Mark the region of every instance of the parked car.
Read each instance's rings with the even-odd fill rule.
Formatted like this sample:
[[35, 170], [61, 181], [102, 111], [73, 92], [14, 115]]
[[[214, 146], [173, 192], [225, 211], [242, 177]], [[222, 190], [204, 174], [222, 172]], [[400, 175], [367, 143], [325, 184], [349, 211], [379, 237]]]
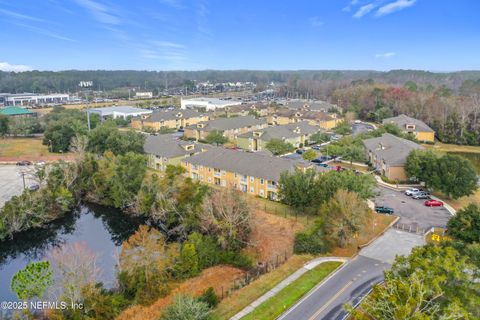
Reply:
[[40, 186], [37, 184], [32, 184], [34, 185], [30, 185], [29, 188], [30, 191], [35, 191], [39, 190]]
[[319, 158], [311, 160], [312, 163], [321, 164], [323, 161], [320, 159]]
[[16, 165], [19, 166], [25, 166], [32, 165], [32, 162], [27, 160], [23, 160], [16, 162]]
[[410, 196], [412, 196], [417, 193], [421, 191], [420, 189], [415, 188], [411, 188], [405, 191], [405, 195]]
[[329, 166], [329, 165], [324, 163], [319, 163], [318, 166], [326, 168], [330, 167]]
[[317, 151], [321, 149], [321, 146], [319, 145], [316, 145], [312, 146], [313, 151], [314, 150], [318, 150]]
[[360, 124], [361, 122], [361, 120], [358, 120], [358, 119], [353, 122], [356, 124]]
[[412, 195], [412, 198], [415, 199], [430, 199], [430, 196], [428, 192], [426, 192], [420, 191]]
[[444, 205], [443, 202], [437, 200], [431, 199], [432, 200], [428, 200], [424, 202], [424, 205], [430, 207], [439, 207]]
[[303, 149], [298, 149], [297, 148], [296, 153], [301, 155], [302, 154], [306, 151]]
[[381, 206], [376, 206], [375, 209], [376, 212], [379, 213], [388, 214], [392, 214], [394, 213], [394, 209], [389, 207]]

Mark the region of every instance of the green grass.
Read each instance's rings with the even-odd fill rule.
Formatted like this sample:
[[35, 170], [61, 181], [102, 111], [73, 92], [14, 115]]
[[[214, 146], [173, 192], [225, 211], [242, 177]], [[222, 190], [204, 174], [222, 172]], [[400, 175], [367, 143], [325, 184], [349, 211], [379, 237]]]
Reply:
[[308, 292], [342, 264], [339, 262], [325, 262], [301, 276], [301, 277], [286, 287], [277, 294], [262, 304], [249, 314], [241, 319], [243, 320], [268, 320], [277, 318], [279, 316], [294, 304]]

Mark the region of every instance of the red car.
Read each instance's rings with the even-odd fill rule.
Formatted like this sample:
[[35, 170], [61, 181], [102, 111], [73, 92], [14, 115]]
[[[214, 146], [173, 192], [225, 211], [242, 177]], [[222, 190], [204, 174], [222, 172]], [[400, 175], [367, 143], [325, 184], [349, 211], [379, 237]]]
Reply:
[[424, 202], [424, 205], [430, 207], [437, 207], [445, 205], [443, 203], [443, 202], [436, 200], [428, 200]]

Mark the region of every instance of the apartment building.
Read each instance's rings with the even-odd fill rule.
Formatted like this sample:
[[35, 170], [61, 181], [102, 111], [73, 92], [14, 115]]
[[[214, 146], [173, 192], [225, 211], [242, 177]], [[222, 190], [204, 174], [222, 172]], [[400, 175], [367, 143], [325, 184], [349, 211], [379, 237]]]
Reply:
[[260, 130], [268, 126], [265, 118], [261, 118], [257, 119], [252, 116], [240, 116], [242, 117], [224, 118], [220, 118], [199, 123], [185, 127], [184, 136], [191, 139], [200, 140], [205, 140], [209, 133], [213, 131], [221, 131], [225, 137], [232, 141], [236, 140], [237, 136], [244, 133], [256, 130]]
[[383, 120], [383, 124], [393, 124], [397, 126], [403, 133], [408, 133], [413, 134], [416, 140], [424, 142], [434, 142], [435, 137], [435, 133], [433, 129], [432, 129], [422, 121], [402, 114], [395, 117], [387, 118]]
[[384, 176], [391, 180], [404, 181], [408, 180], [404, 169], [407, 157], [414, 150], [421, 150], [425, 148], [412, 141], [401, 138], [388, 133], [385, 133], [380, 137], [363, 140], [363, 142], [367, 156], [371, 164]]
[[267, 122], [272, 125], [283, 125], [303, 121], [307, 121], [309, 124], [321, 127], [322, 129], [329, 130], [337, 126], [341, 119], [337, 117], [337, 115], [333, 113], [331, 114], [319, 111], [297, 110], [285, 108], [282, 108], [277, 110], [271, 114], [267, 118]]
[[257, 151], [264, 150], [267, 143], [273, 139], [279, 139], [285, 142], [290, 143], [297, 148], [303, 147], [308, 141], [311, 135], [321, 130], [320, 127], [311, 125], [306, 121], [292, 123], [270, 127], [264, 128], [266, 129], [252, 131], [238, 136], [237, 141], [237, 146], [243, 149], [251, 151]]
[[253, 112], [257, 114], [262, 117], [266, 117], [269, 113], [270, 108], [268, 104], [256, 103], [252, 103], [254, 104], [246, 104], [231, 106], [226, 107], [224, 110], [218, 111], [222, 114], [228, 117], [239, 116], [246, 116], [252, 113]]
[[133, 119], [131, 124], [133, 129], [142, 130], [149, 129], [153, 131], [158, 131], [163, 128], [172, 129], [179, 129], [202, 122], [210, 120], [208, 114], [199, 112], [192, 110], [158, 110], [149, 115]]
[[275, 157], [259, 153], [254, 153], [225, 149], [224, 148], [212, 147], [206, 152], [194, 155], [182, 160], [182, 165], [186, 170], [186, 176], [198, 181], [208, 184], [216, 185], [225, 187], [230, 186], [248, 194], [274, 200], [278, 200], [278, 185], [281, 173], [286, 171], [293, 172], [297, 169], [304, 170], [308, 168], [313, 168], [320, 171], [325, 170], [317, 166], [312, 166], [308, 163], [296, 162], [292, 160], [283, 158]]
[[194, 142], [181, 140], [169, 134], [159, 135], [155, 136], [151, 135], [147, 136], [144, 145], [144, 152], [147, 157], [147, 166], [153, 169], [164, 171], [168, 165], [180, 165], [183, 159], [207, 150], [208, 146], [198, 144]]

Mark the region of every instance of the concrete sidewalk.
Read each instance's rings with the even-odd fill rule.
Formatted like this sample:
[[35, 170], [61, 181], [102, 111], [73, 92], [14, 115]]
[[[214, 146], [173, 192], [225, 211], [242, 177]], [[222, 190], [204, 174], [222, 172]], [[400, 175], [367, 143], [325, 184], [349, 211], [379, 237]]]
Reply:
[[[308, 271], [325, 262], [341, 262], [343, 263], [349, 260], [347, 258], [339, 257], [319, 257], [308, 262], [301, 268], [282, 281], [273, 288], [263, 295], [257, 299], [248, 306], [234, 316], [229, 319], [232, 320], [238, 320], [242, 318], [251, 312], [265, 301], [274, 296], [280, 291], [293, 282]], [[328, 279], [329, 277], [325, 278]]]

